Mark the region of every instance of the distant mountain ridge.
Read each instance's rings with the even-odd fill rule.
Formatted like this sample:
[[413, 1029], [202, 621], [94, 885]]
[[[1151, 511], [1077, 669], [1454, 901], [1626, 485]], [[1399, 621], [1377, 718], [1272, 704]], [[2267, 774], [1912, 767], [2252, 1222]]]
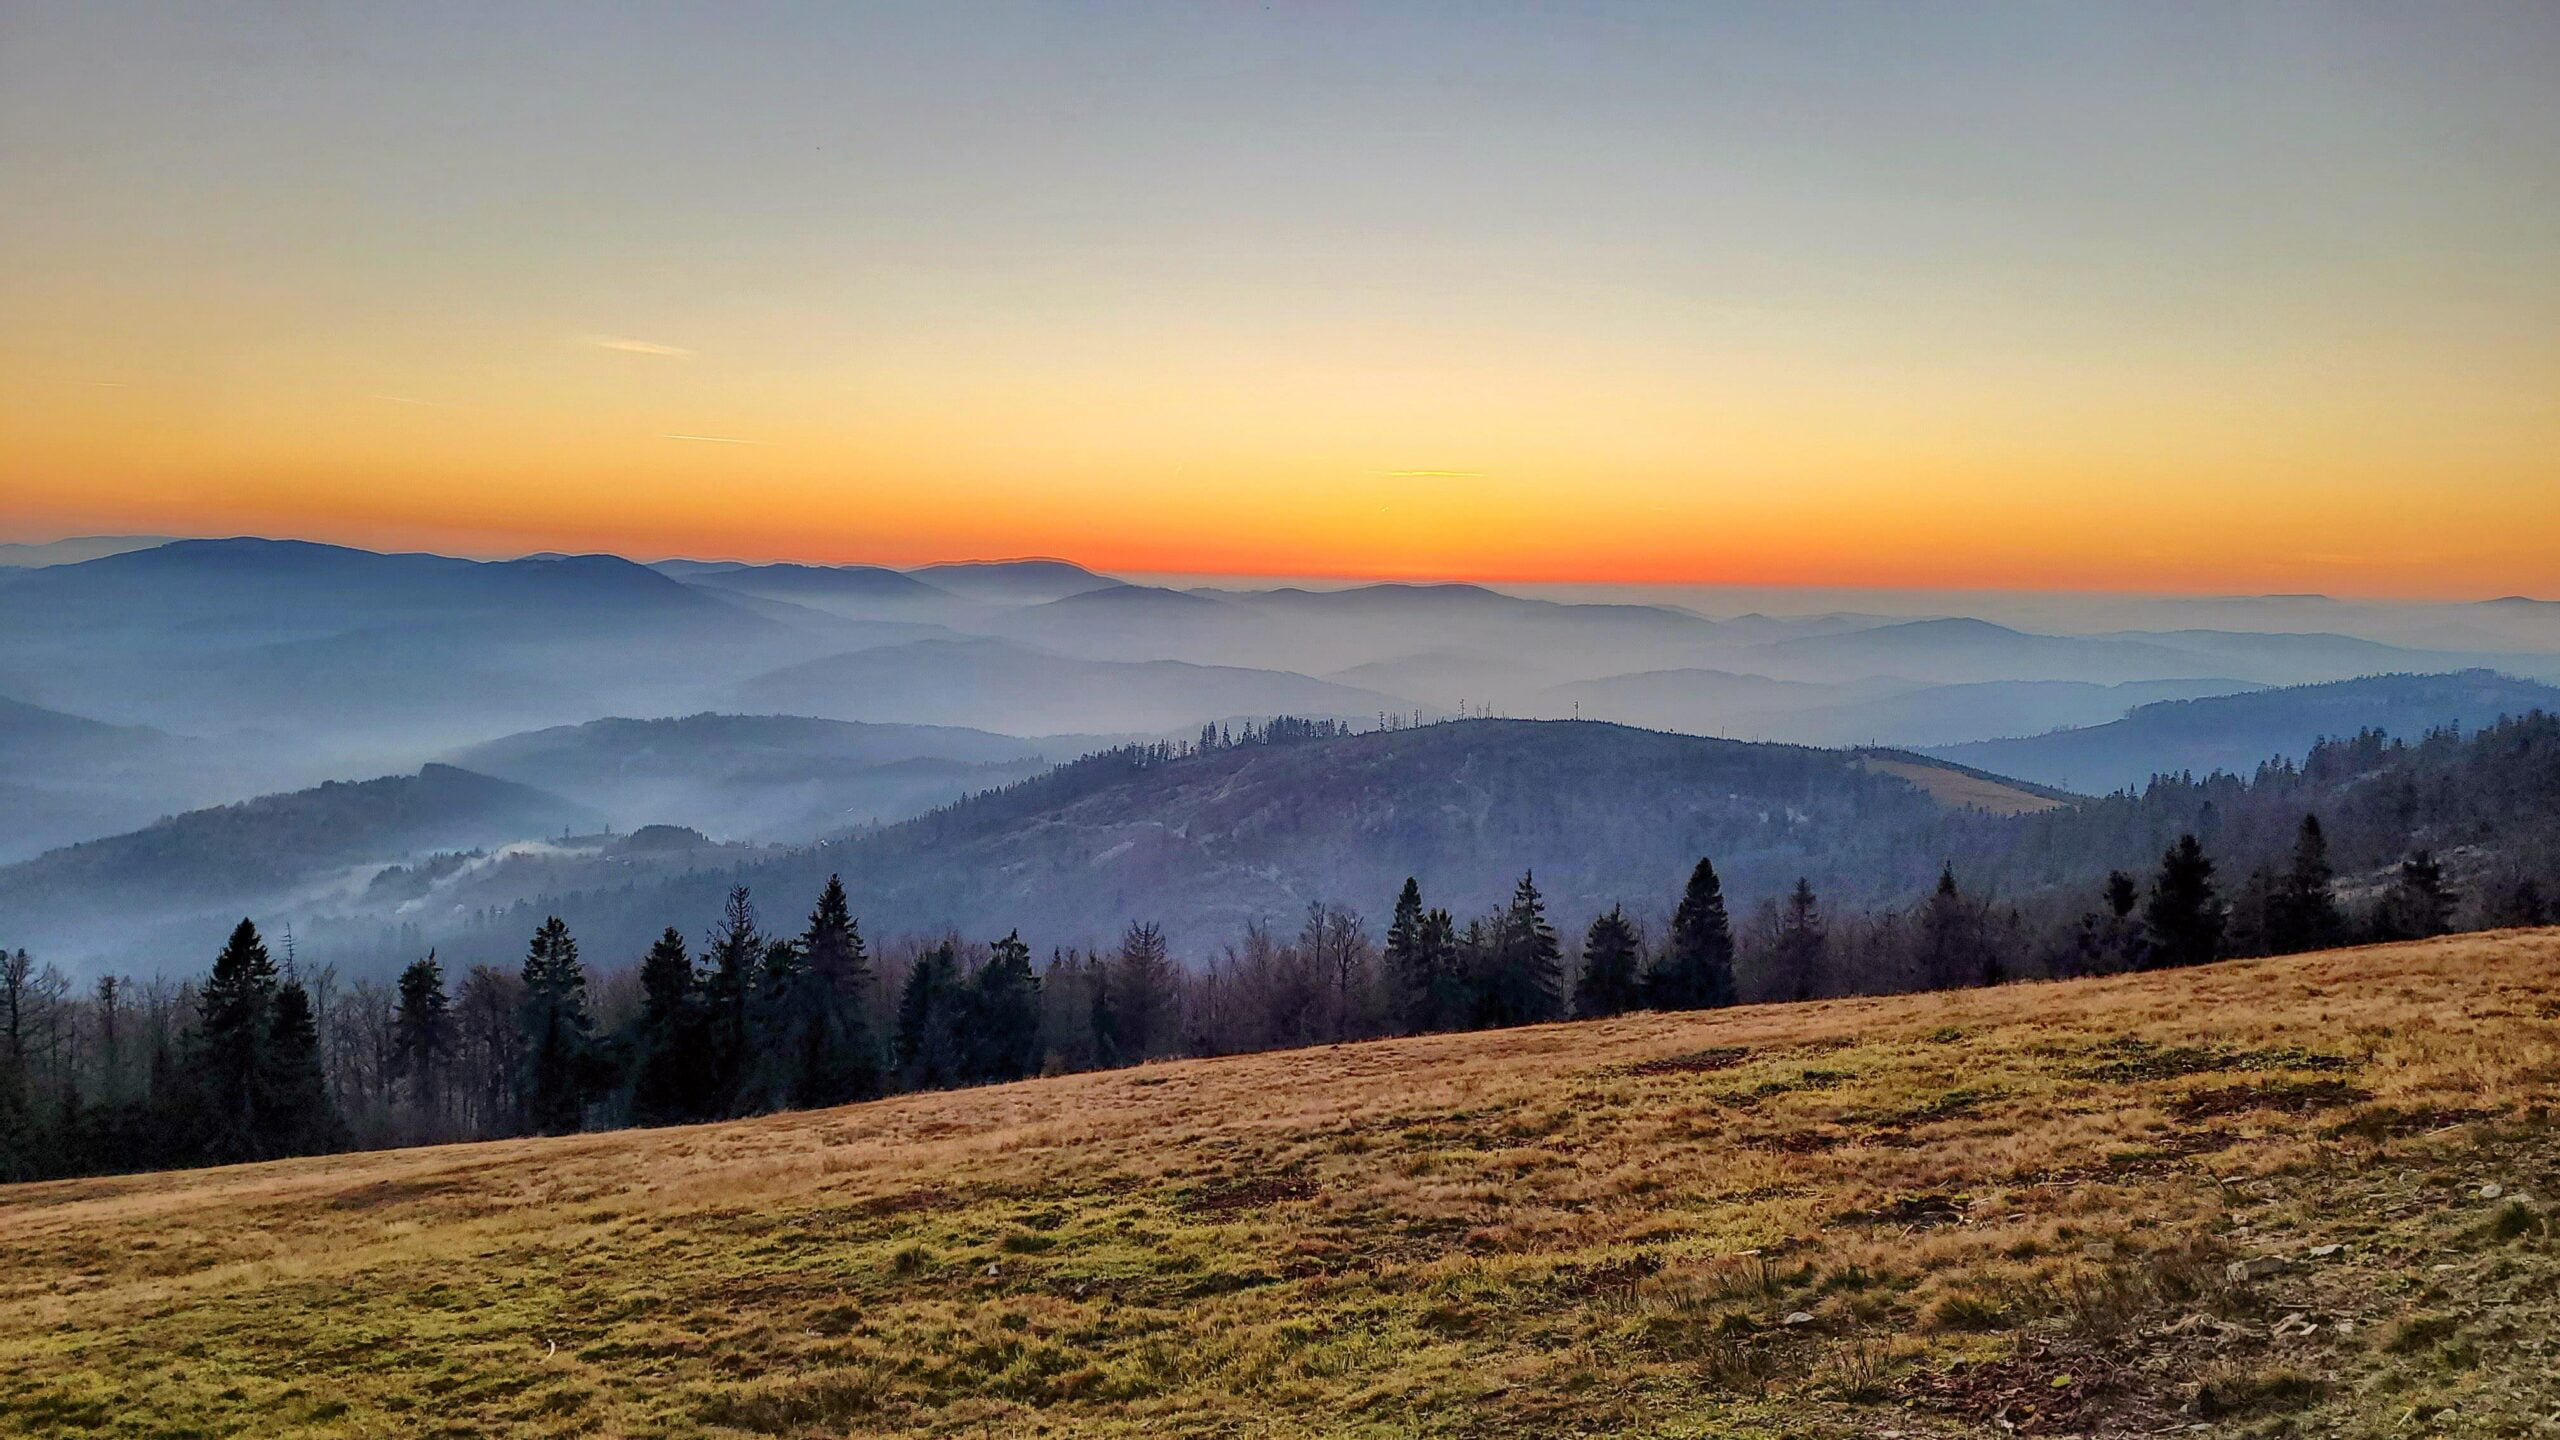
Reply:
[[2560, 712], [2560, 689], [2482, 669], [2446, 674], [2400, 674], [2145, 705], [2110, 723], [2036, 736], [1925, 748], [1934, 756], [2089, 794], [2141, 786], [2155, 774], [2227, 772], [2245, 775], [2270, 758], [2300, 759], [2316, 741], [2375, 728], [2408, 740], [2447, 724], [2475, 730], [2505, 716], [2535, 711]]
[[722, 838], [807, 841], [862, 825], [902, 820], [982, 790], [998, 787], [1127, 738], [1116, 736], [1057, 737], [1036, 741], [960, 727], [846, 722], [794, 716], [708, 713], [673, 719], [610, 718], [505, 737], [460, 750], [449, 758], [467, 768], [543, 789], [594, 808], [625, 829], [657, 822], [684, 824]]

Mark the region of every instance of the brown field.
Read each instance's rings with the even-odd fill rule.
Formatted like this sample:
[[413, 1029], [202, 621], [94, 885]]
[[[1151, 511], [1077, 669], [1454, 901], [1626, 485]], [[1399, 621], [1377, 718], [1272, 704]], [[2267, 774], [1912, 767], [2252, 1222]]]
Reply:
[[2560, 1254], [2539, 1197], [2560, 1193], [2560, 931], [2513, 932], [2137, 977], [1567, 1025], [1148, 1067], [713, 1126], [376, 1154], [0, 1190], [0, 1431], [51, 1435], [1727, 1436], [1935, 1434], [2528, 1435], [2560, 1433]]
[[1861, 762], [1868, 771], [1896, 776], [1913, 784], [1943, 805], [1960, 808], [1974, 808], [2004, 816], [2034, 813], [2058, 808], [2066, 802], [2004, 783], [1989, 776], [1969, 774], [1959, 770], [1917, 762], [1870, 755]]

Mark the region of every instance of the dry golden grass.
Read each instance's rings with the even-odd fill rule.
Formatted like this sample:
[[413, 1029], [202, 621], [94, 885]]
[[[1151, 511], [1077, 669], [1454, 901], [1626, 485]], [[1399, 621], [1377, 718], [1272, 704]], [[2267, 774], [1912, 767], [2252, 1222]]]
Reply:
[[2065, 802], [2005, 783], [1991, 777], [1913, 761], [1868, 755], [1862, 762], [1869, 771], [1892, 775], [1908, 781], [1944, 805], [1957, 808], [1972, 808], [2003, 816], [2023, 814], [2059, 808]]
[[[486, 1144], [0, 1190], [0, 1431], [35, 1434], [1156, 1435], [1730, 1435], [2145, 1432], [2191, 1422], [2236, 1432], [2527, 1434], [2549, 1414], [2560, 1270], [2538, 1201], [2560, 1176], [2547, 1109], [2560, 1092], [2560, 932], [2517, 932], [2101, 981], [1619, 1020], [1165, 1065], [702, 1127]], [[2285, 1272], [2235, 1283], [2226, 1265], [2273, 1253]]]

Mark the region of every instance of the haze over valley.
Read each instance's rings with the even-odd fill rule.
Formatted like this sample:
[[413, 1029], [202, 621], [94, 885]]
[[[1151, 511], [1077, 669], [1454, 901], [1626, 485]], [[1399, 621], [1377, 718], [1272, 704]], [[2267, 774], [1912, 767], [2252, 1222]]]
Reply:
[[[18, 935], [61, 964], [180, 963], [227, 914], [294, 931], [315, 957], [373, 973], [414, 943], [504, 952], [523, 905], [564, 905], [636, 947], [673, 911], [708, 913], [731, 876], [761, 875], [794, 892], [836, 867], [873, 924], [901, 933], [1036, 931], [1061, 944], [1100, 945], [1132, 921], [1161, 922], [1193, 954], [1321, 903], [1372, 909], [1408, 873], [1483, 905], [1528, 866], [1577, 917], [1670, 885], [1689, 850], [1716, 848], [1746, 904], [1809, 873], [1842, 899], [1881, 904], [1923, 884], [1985, 798], [1963, 771], [2010, 777], [2031, 806], [2145, 786], [2154, 774], [2249, 772], [2371, 727], [2408, 740], [2551, 707], [2560, 670], [2560, 605], [2056, 598], [2045, 632], [1975, 617], [1829, 609], [1824, 594], [1723, 614], [1699, 596], [1546, 598], [1475, 584], [1137, 584], [1052, 559], [893, 568], [544, 555], [497, 562], [243, 538], [74, 542], [20, 552], [0, 571], [0, 775], [16, 819], [0, 837], [0, 894]], [[1288, 825], [1197, 786], [1071, 795], [1021, 784], [1091, 753], [1162, 743], [1182, 752], [1284, 715], [1374, 736], [1293, 750], [1287, 778], [1245, 771]], [[1785, 839], [1745, 840], [1717, 811], [1788, 814]], [[1834, 751], [1661, 748], [1640, 731]], [[1561, 730], [1483, 725], [1482, 718], [1587, 723]], [[648, 894], [620, 910], [560, 896]], [[1001, 807], [960, 803], [1015, 786]], [[990, 812], [1031, 829], [986, 832]]]

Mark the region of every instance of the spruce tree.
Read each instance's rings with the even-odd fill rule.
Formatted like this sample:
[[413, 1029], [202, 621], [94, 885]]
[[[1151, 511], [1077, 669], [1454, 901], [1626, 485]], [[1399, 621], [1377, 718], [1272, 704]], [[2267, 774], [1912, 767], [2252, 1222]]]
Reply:
[[411, 1104], [429, 1127], [441, 1126], [447, 1112], [446, 1083], [453, 1053], [454, 1022], [441, 968], [433, 952], [405, 967], [398, 978], [393, 1027], [393, 1058], [400, 1079], [405, 1083]]
[[267, 1041], [259, 1062], [260, 1153], [275, 1155], [317, 1154], [337, 1147], [343, 1136], [328, 1090], [321, 1052], [321, 1039], [310, 996], [298, 979], [287, 978], [278, 986], [270, 1010]]
[[962, 1068], [961, 1026], [965, 1020], [965, 999], [953, 948], [947, 941], [918, 956], [901, 992], [896, 1043], [897, 1058], [905, 1084], [914, 1089], [943, 1088], [958, 1082]]
[[522, 971], [523, 995], [519, 1017], [524, 1067], [519, 1107], [527, 1125], [538, 1133], [561, 1134], [580, 1129], [595, 1068], [592, 1027], [586, 1001], [586, 978], [575, 941], [560, 917], [552, 916], [534, 933]]
[[2430, 852], [2421, 849], [2403, 862], [2394, 881], [2383, 897], [2377, 920], [2378, 938], [2389, 940], [2426, 938], [2449, 933], [2458, 896], [2446, 883], [2440, 864]]
[[1555, 1018], [1561, 1003], [1562, 962], [1560, 941], [1546, 917], [1543, 899], [1530, 874], [1523, 873], [1508, 907], [1495, 918], [1485, 986], [1481, 998], [1480, 1023], [1492, 1026], [1528, 1024]]
[[1140, 1062], [1172, 1047], [1174, 1040], [1176, 976], [1160, 926], [1151, 923], [1131, 923], [1112, 961], [1108, 990], [1110, 1030], [1118, 1060], [1128, 1063]]
[[1425, 913], [1419, 931], [1419, 964], [1429, 978], [1426, 1003], [1417, 1029], [1428, 1031], [1452, 1029], [1466, 1022], [1470, 1012], [1473, 989], [1473, 971], [1462, 956], [1459, 930], [1450, 912], [1444, 906]]
[[1780, 913], [1772, 952], [1777, 998], [1794, 1001], [1810, 1000], [1820, 993], [1828, 958], [1828, 934], [1809, 880], [1800, 876]]
[[1616, 907], [1592, 920], [1584, 942], [1582, 967], [1576, 983], [1573, 1010], [1579, 1018], [1597, 1018], [1617, 1015], [1635, 1008], [1640, 1001], [1639, 948], [1635, 927], [1624, 914], [1623, 907]]
[[1668, 951], [1648, 978], [1648, 1001], [1654, 1008], [1678, 1010], [1727, 1006], [1735, 1002], [1734, 949], [1729, 918], [1719, 879], [1710, 859], [1702, 857], [1694, 868], [1674, 916]]
[[1983, 905], [1964, 893], [1950, 866], [1945, 866], [1933, 894], [1921, 906], [1917, 922], [1919, 983], [1925, 988], [1942, 989], [1999, 982], [1999, 961], [1989, 945]]
[[871, 979], [867, 953], [839, 876], [831, 874], [810, 916], [800, 943], [811, 987], [800, 1004], [804, 1026], [800, 1088], [804, 1105], [832, 1105], [873, 1096], [879, 1089], [879, 1061], [869, 1019]]
[[636, 1067], [631, 1101], [633, 1117], [640, 1124], [664, 1124], [703, 1116], [709, 1088], [703, 1066], [704, 1016], [700, 979], [681, 933], [670, 925], [645, 955], [640, 966], [641, 1008], [632, 1028], [631, 1045]]
[[2220, 957], [2226, 916], [2213, 882], [2214, 866], [2193, 834], [2187, 834], [2164, 854], [2161, 866], [2143, 913], [2148, 968], [2174, 968], [2208, 963]]
[[1041, 1060], [1040, 983], [1031, 966], [1029, 948], [1014, 931], [992, 946], [989, 960], [971, 977], [966, 1004], [965, 1063], [967, 1078], [981, 1082], [1004, 1082], [1037, 1073]]
[[2345, 925], [2333, 893], [2334, 873], [2330, 863], [2324, 831], [2316, 815], [2305, 814], [2298, 828], [2290, 866], [2276, 882], [2266, 904], [2266, 943], [2270, 953], [2287, 954], [2333, 947], [2343, 939]]
[[704, 988], [706, 1019], [705, 1067], [707, 1091], [701, 1106], [702, 1114], [727, 1114], [737, 1103], [747, 1078], [758, 967], [764, 958], [766, 942], [759, 930], [748, 887], [732, 887], [724, 900], [721, 926], [711, 937]]
[[1416, 1033], [1433, 1028], [1433, 971], [1424, 936], [1425, 914], [1417, 879], [1408, 877], [1395, 903], [1382, 957], [1395, 1026], [1404, 1033]]
[[244, 918], [231, 934], [199, 993], [193, 1071], [201, 1093], [204, 1128], [199, 1138], [209, 1158], [218, 1161], [257, 1158], [269, 1126], [260, 1109], [262, 1073], [270, 1035], [279, 974], [252, 921]]

